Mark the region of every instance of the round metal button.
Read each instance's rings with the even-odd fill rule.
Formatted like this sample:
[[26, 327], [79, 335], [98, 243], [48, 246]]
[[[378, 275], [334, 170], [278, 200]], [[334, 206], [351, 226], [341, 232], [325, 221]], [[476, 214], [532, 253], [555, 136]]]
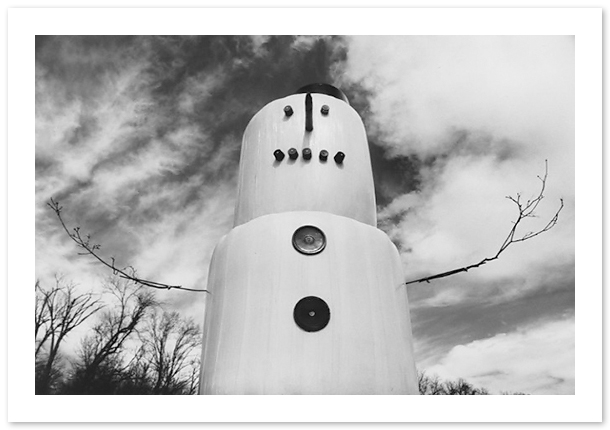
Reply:
[[299, 300], [295, 306], [293, 314], [293, 317], [297, 325], [302, 329], [308, 332], [313, 332], [321, 330], [326, 327], [330, 319], [330, 309], [325, 301], [318, 297], [313, 296], [309, 296]]
[[303, 226], [296, 230], [293, 235], [292, 242], [296, 250], [304, 254], [310, 255], [319, 253], [325, 248], [326, 240], [324, 233], [316, 227], [312, 226]]

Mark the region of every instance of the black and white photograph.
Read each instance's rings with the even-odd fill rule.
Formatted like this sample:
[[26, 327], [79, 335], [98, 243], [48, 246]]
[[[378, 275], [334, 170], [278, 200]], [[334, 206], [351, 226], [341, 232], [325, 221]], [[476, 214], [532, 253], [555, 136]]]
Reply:
[[[576, 128], [577, 36], [568, 33], [528, 34], [276, 34], [262, 34], [35, 34], [33, 51], [35, 80], [34, 211], [35, 277], [21, 280], [34, 283], [35, 307], [18, 311], [35, 315], [35, 347], [31, 393], [38, 399], [87, 399], [88, 395], [184, 396], [263, 395], [400, 395], [405, 406], [418, 395], [480, 395], [529, 399], [538, 396], [568, 399], [578, 394], [576, 319], [576, 147]], [[577, 285], [599, 291], [602, 285]]]

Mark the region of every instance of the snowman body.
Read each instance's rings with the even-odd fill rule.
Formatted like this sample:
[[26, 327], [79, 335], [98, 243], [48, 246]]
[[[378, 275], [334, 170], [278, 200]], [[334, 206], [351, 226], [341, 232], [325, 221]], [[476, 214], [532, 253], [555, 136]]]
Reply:
[[384, 233], [376, 228], [376, 211], [373, 178], [366, 134], [360, 116], [343, 100], [317, 91], [293, 95], [271, 102], [255, 115], [246, 129], [242, 144], [235, 226], [217, 245], [211, 261], [206, 298], [200, 394], [417, 394], [417, 379], [414, 361], [408, 301], [400, 258], [395, 247]]

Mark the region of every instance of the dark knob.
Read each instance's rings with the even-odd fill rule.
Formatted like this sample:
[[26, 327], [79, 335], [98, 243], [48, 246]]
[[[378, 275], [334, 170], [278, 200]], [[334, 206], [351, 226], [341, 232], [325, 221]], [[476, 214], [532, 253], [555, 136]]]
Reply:
[[298, 152], [295, 148], [291, 148], [288, 150], [288, 154], [290, 158], [290, 159], [295, 160], [298, 158]]
[[292, 107], [288, 105], [284, 107], [284, 112], [286, 116], [290, 116], [294, 113]]
[[321, 298], [313, 296], [309, 296], [301, 299], [295, 306], [293, 313], [293, 317], [297, 325], [303, 330], [309, 332], [315, 332], [323, 329], [328, 325], [330, 318], [330, 310], [326, 302]]
[[329, 154], [327, 150], [321, 150], [319, 156], [320, 160], [322, 161], [326, 161], [328, 157]]
[[334, 157], [334, 159], [337, 164], [342, 164], [343, 161], [345, 157], [345, 155], [343, 152], [339, 151], [339, 153], [338, 151]]
[[285, 155], [280, 149], [276, 149], [273, 154], [275, 158], [277, 161], [281, 161], [284, 159]]
[[328, 115], [329, 111], [329, 106], [325, 105], [324, 104], [321, 108], [321, 113], [324, 115]]
[[307, 160], [310, 160], [312, 156], [312, 152], [310, 148], [304, 148], [303, 151], [303, 158]]

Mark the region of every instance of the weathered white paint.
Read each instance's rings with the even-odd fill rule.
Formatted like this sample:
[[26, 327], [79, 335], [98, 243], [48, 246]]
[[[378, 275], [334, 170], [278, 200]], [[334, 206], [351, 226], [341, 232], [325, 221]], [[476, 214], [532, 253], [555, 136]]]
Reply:
[[[235, 228], [221, 240], [214, 253], [209, 279], [203, 353], [201, 394], [417, 394], [417, 381], [412, 348], [408, 302], [401, 265], [397, 250], [384, 233], [375, 228], [352, 219], [323, 212], [299, 211], [262, 216]], [[329, 324], [319, 332], [305, 332], [293, 320], [293, 307], [302, 298], [310, 295], [321, 297], [329, 305], [331, 316]], [[295, 230], [304, 225], [315, 225], [326, 234], [327, 247], [318, 255], [303, 255], [292, 247], [292, 236]]]
[[[254, 116], [245, 131], [242, 144], [239, 175], [238, 196], [235, 214], [235, 225], [240, 225], [259, 216], [278, 212], [306, 210], [327, 212], [352, 218], [376, 227], [376, 210], [373, 178], [365, 129], [360, 118], [354, 109], [343, 101], [327, 95], [314, 93], [313, 98], [313, 132], [305, 132], [305, 94], [296, 94], [271, 102]], [[339, 151], [346, 154], [343, 164], [337, 165], [332, 157]], [[281, 149], [287, 157], [279, 163], [272, 154], [276, 149]], [[290, 160], [287, 154], [289, 149], [295, 147], [299, 152], [298, 160]], [[328, 161], [322, 163], [318, 157], [321, 149], [326, 149], [329, 153]], [[311, 160], [305, 160], [302, 155], [303, 148], [310, 148], [313, 154]], [[293, 116], [286, 116], [283, 109], [289, 104], [294, 112]], [[330, 107], [329, 113], [325, 116], [320, 111], [323, 104]]]

